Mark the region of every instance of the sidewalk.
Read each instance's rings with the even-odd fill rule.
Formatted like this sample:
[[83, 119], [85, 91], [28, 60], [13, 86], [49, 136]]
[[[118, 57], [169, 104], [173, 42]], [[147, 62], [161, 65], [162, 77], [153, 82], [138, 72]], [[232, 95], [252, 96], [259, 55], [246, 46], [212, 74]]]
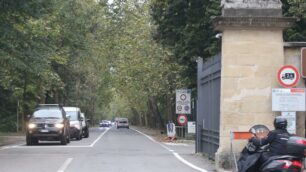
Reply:
[[9, 134], [3, 133], [1, 133], [0, 136], [0, 147], [13, 144], [25, 143], [25, 136], [20, 134], [13, 134], [7, 133]]
[[166, 139], [166, 135], [161, 135], [161, 130], [157, 130], [145, 128], [143, 127], [133, 126], [136, 130], [140, 131], [143, 133], [152, 137], [157, 141], [166, 147], [170, 150], [172, 150], [180, 155], [183, 159], [196, 166], [209, 172], [216, 172], [214, 161], [210, 160], [206, 157], [201, 154], [196, 154], [195, 151], [195, 142], [192, 140], [176, 140], [172, 142], [167, 141]]

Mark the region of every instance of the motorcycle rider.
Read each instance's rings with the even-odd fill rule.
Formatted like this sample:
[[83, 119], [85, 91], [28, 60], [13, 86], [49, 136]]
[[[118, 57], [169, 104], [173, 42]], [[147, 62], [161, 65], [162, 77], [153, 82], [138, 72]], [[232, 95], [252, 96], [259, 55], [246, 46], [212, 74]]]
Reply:
[[250, 141], [256, 146], [258, 147], [269, 144], [269, 151], [267, 152], [262, 153], [260, 160], [259, 160], [261, 165], [262, 164], [267, 161], [269, 157], [279, 155], [284, 155], [287, 153], [286, 148], [286, 143], [289, 139], [290, 135], [287, 130], [287, 119], [281, 116], [279, 116], [274, 119], [274, 124], [275, 130], [270, 131], [267, 136], [262, 138], [258, 137], [252, 137]]

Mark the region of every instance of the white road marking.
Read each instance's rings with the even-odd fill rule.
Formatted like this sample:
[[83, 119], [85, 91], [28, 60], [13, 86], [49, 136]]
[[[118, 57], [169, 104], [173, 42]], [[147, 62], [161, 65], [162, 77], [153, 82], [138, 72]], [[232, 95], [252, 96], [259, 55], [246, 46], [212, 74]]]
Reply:
[[183, 158], [177, 153], [173, 152], [174, 156], [182, 162], [188, 166], [196, 170], [203, 172], [207, 172], [207, 171], [203, 169], [198, 167], [187, 161]]
[[163, 143], [170, 146], [183, 146], [187, 147], [188, 145], [184, 143]]
[[143, 135], [153, 142], [158, 144], [164, 148], [169, 151], [180, 161], [186, 165], [198, 171], [203, 172], [209, 172], [206, 170], [196, 166], [193, 164], [189, 162], [183, 158], [177, 153], [173, 150], [158, 142], [151, 137], [135, 129], [131, 129]]
[[[29, 149], [44, 148], [84, 148], [93, 147], [89, 145], [83, 145], [85, 146], [79, 145], [80, 146], [74, 145], [76, 146], [71, 146], [65, 145], [67, 146], [60, 146], [54, 145], [50, 146], [40, 145], [38, 146], [21, 146], [15, 147], [13, 148], [18, 148], [20, 149], [25, 148]], [[14, 147], [9, 147], [12, 148]]]
[[0, 151], [6, 149], [16, 148], [20, 149], [24, 148], [28, 149], [47, 148], [89, 148], [94, 146], [105, 134], [110, 128], [108, 128], [102, 133], [101, 133], [97, 139], [93, 141], [93, 143], [89, 145], [71, 145], [73, 146], [68, 145], [58, 146], [58, 145], [56, 146], [52, 145], [48, 146], [44, 145], [34, 146], [27, 146], [23, 144], [21, 144], [9, 146], [0, 147]]
[[110, 128], [107, 128], [94, 142], [89, 146], [92, 147], [104, 136], [104, 135]]
[[68, 158], [62, 165], [58, 170], [57, 172], [64, 172], [71, 162], [72, 162], [73, 158]]

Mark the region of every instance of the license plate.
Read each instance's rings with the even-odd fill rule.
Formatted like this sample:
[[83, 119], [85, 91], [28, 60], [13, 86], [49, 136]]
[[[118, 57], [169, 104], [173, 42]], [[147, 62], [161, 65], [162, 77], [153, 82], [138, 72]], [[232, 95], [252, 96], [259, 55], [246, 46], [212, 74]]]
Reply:
[[43, 130], [40, 131], [44, 133], [46, 133], [50, 131], [48, 130], [43, 129]]

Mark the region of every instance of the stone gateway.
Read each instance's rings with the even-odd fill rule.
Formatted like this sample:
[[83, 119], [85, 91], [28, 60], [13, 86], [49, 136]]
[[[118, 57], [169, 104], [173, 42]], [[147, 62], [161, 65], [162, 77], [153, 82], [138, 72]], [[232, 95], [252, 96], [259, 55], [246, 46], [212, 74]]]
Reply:
[[239, 9], [243, 8], [252, 9], [279, 9], [281, 8], [282, 4], [280, 0], [221, 0], [221, 4], [223, 7], [224, 8], [232, 8]]

